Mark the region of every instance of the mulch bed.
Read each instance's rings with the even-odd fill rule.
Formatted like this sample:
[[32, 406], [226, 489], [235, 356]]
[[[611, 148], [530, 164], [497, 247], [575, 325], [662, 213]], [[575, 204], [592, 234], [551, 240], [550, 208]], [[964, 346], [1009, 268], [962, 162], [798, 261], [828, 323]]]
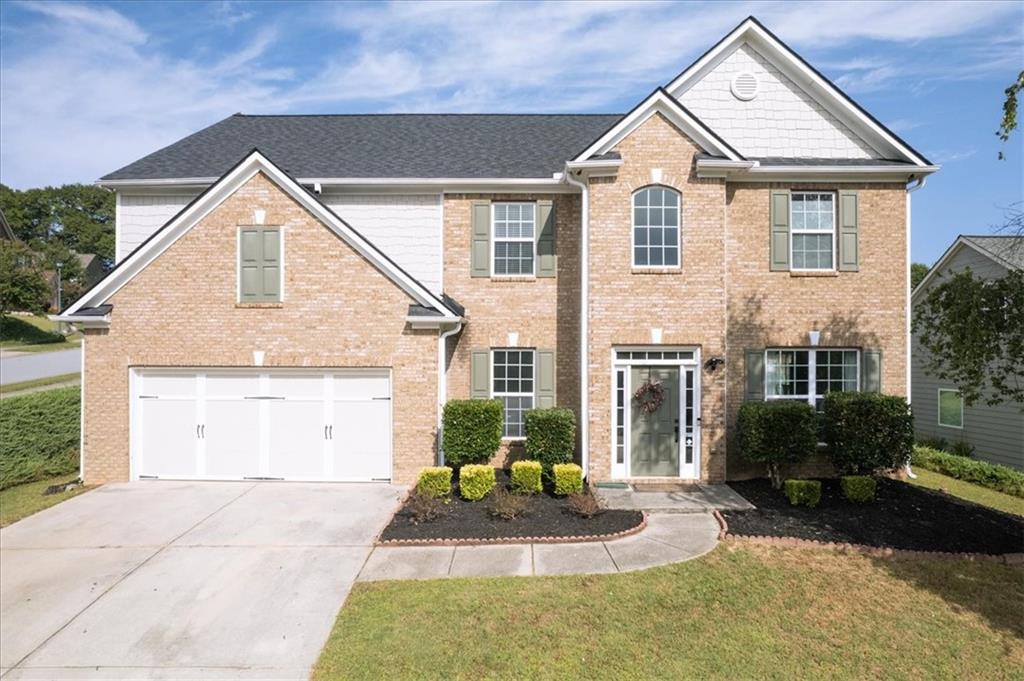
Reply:
[[766, 479], [728, 483], [731, 487], [757, 507], [753, 510], [723, 512], [731, 535], [792, 537], [829, 543], [848, 543], [905, 550], [987, 554], [1017, 553], [1024, 551], [1024, 519], [958, 499], [940, 492], [914, 486], [901, 481], [884, 478], [878, 480], [877, 499], [871, 504], [855, 504], [842, 497], [838, 480], [823, 480], [822, 498], [818, 507], [791, 506], [781, 490], [773, 490]]
[[[509, 520], [494, 517], [489, 514], [490, 502], [489, 496], [475, 503], [460, 499], [456, 485], [444, 516], [430, 522], [415, 524], [403, 506], [395, 515], [380, 536], [379, 541], [406, 540], [418, 541], [451, 539], [480, 540], [492, 540], [506, 538], [582, 538], [590, 536], [622, 533], [637, 528], [645, 521], [642, 512], [610, 509], [589, 519], [570, 513], [566, 508], [565, 500], [546, 492], [529, 496], [529, 508], [526, 517]], [[507, 486], [508, 480], [505, 471], [497, 471], [498, 487]]]

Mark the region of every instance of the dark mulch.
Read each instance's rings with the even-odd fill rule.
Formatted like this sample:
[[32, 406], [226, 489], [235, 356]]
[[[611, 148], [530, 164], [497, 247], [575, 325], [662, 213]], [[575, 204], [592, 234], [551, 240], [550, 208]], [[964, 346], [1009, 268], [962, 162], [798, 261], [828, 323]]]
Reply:
[[[610, 510], [588, 519], [569, 513], [565, 507], [565, 500], [546, 492], [529, 496], [529, 508], [526, 517], [509, 520], [492, 517], [489, 512], [490, 495], [479, 501], [471, 502], [460, 499], [457, 484], [444, 516], [431, 522], [415, 524], [404, 507], [397, 512], [379, 538], [383, 541], [394, 539], [488, 539], [508, 537], [564, 537], [607, 534], [621, 532], [634, 528], [642, 522], [642, 513], [636, 511]], [[505, 471], [498, 471], [498, 487], [507, 486], [508, 480]]]
[[843, 498], [837, 480], [823, 480], [822, 501], [815, 509], [791, 506], [781, 490], [773, 490], [766, 479], [728, 483], [731, 487], [757, 507], [753, 510], [724, 512], [731, 534], [788, 537], [840, 543], [853, 543], [880, 547], [924, 551], [993, 554], [1024, 552], [1024, 519], [971, 503], [931, 490], [890, 479], [879, 479], [877, 499], [871, 504], [855, 504]]

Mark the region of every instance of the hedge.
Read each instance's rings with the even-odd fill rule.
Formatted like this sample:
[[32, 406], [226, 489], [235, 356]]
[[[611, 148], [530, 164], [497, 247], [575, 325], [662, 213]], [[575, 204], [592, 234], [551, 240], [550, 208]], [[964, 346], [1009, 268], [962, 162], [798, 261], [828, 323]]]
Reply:
[[534, 494], [542, 491], [542, 467], [539, 461], [524, 461], [515, 461], [511, 466], [510, 483], [512, 491], [518, 494]]
[[443, 410], [443, 446], [446, 463], [456, 467], [466, 464], [478, 464], [487, 463], [497, 451], [501, 443], [504, 415], [503, 404], [497, 400], [451, 400], [445, 403]]
[[453, 468], [442, 465], [441, 467], [429, 467], [422, 470], [419, 476], [416, 489], [419, 494], [435, 498], [445, 497], [451, 494]]
[[877, 484], [875, 478], [868, 476], [843, 476], [840, 480], [840, 486], [843, 496], [848, 500], [857, 503], [868, 503], [875, 499]]
[[817, 506], [821, 498], [821, 482], [816, 480], [802, 480], [790, 479], [785, 481], [784, 486], [784, 492], [791, 505], [795, 506], [799, 505], [803, 505], [813, 508]]
[[77, 472], [80, 431], [80, 389], [76, 386], [43, 391], [31, 394], [3, 399], [0, 404], [0, 490], [16, 485]]
[[461, 467], [459, 474], [459, 486], [461, 495], [465, 500], [476, 501], [482, 499], [496, 486], [496, 478], [495, 469], [488, 465], [479, 465], [472, 464]]
[[526, 442], [525, 449], [528, 458], [540, 462], [545, 472], [550, 474], [552, 467], [557, 464], [572, 463], [574, 458], [576, 425], [575, 413], [569, 409], [557, 408], [528, 410], [525, 415]]
[[563, 496], [581, 493], [583, 489], [583, 481], [582, 468], [576, 464], [568, 463], [570, 464], [557, 464], [553, 466], [554, 486], [554, 493], [559, 496]]
[[911, 462], [913, 466], [929, 470], [1017, 497], [1024, 498], [1024, 472], [1001, 465], [963, 457], [922, 446], [914, 446]]
[[913, 418], [905, 398], [874, 393], [834, 392], [826, 395], [824, 402], [824, 437], [832, 463], [840, 474], [869, 475], [877, 471], [903, 468], [909, 461], [914, 443]]
[[746, 402], [740, 407], [737, 424], [740, 453], [748, 460], [766, 465], [773, 487], [777, 489], [781, 486], [781, 465], [803, 462], [814, 453], [817, 445], [817, 423], [814, 410], [808, 403], [791, 401], [768, 401], [764, 402]]

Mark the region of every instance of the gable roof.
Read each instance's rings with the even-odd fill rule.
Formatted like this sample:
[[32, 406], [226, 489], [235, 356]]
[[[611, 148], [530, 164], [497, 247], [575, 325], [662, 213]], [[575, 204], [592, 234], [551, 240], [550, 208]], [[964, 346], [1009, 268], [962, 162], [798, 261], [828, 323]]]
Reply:
[[60, 316], [70, 318], [82, 314], [83, 310], [102, 306], [120, 289], [179, 238], [259, 172], [263, 172], [279, 187], [413, 298], [418, 304], [436, 311], [446, 320], [458, 320], [461, 316], [366, 239], [296, 180], [272, 162], [258, 150], [254, 149], [236, 163], [219, 179], [193, 200], [117, 265], [110, 273], [66, 309]]
[[621, 114], [520, 115], [511, 114], [280, 115], [276, 116], [235, 114], [101, 178], [100, 184], [110, 181], [168, 179], [214, 180], [225, 174], [239, 158], [255, 147], [264, 150], [291, 176], [302, 180], [336, 178], [549, 178], [563, 169], [565, 160], [621, 118]]
[[886, 158], [901, 159], [922, 167], [933, 167], [930, 161], [890, 130], [764, 26], [754, 16], [749, 16], [671, 81], [667, 86], [668, 92], [677, 97], [708, 73], [722, 60], [744, 43], [749, 43], [794, 79], [812, 97], [871, 145], [877, 147]]
[[949, 246], [914, 289], [912, 293], [912, 298], [916, 298], [919, 293], [924, 290], [933, 277], [938, 275], [952, 258], [963, 248], [970, 248], [1008, 269], [1024, 269], [1024, 236], [998, 235], [959, 235], [955, 241]]

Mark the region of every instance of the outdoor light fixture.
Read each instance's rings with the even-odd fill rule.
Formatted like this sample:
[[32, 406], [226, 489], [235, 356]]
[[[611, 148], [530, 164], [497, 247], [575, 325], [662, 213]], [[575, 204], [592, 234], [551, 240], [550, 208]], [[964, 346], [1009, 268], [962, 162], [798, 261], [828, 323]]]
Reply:
[[820, 330], [810, 330], [809, 333], [809, 339], [811, 347], [816, 347], [819, 345], [820, 337]]
[[714, 372], [717, 367], [725, 363], [724, 359], [720, 357], [713, 356], [706, 360], [704, 364], [705, 368], [710, 372]]

